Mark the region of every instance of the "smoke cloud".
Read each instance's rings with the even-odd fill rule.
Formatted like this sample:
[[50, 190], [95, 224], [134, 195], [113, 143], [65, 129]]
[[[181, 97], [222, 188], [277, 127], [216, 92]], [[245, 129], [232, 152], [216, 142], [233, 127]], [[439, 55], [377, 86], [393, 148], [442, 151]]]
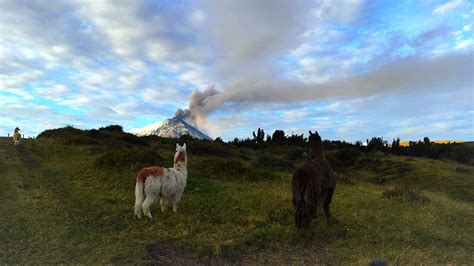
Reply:
[[468, 54], [452, 54], [447, 56], [432, 59], [406, 58], [387, 64], [372, 72], [345, 78], [326, 83], [310, 84], [294, 81], [267, 77], [263, 77], [259, 80], [252, 79], [242, 80], [232, 83], [221, 91], [216, 90], [213, 85], [202, 91], [195, 91], [191, 94], [189, 108], [184, 110], [179, 109], [175, 114], [185, 118], [196, 126], [205, 126], [205, 121], [208, 115], [229, 102], [237, 105], [246, 104], [256, 104], [267, 103], [282, 104], [309, 101], [315, 101], [330, 98], [345, 98], [366, 97], [387, 92], [408, 93], [440, 91], [458, 88], [472, 87], [472, 57]]
[[179, 117], [186, 120], [194, 125], [202, 126], [210, 112], [211, 112], [218, 107], [214, 106], [215, 102], [212, 98], [220, 93], [214, 88], [214, 85], [211, 85], [202, 91], [193, 91], [190, 97], [190, 101], [188, 109], [179, 109], [175, 112], [175, 116]]

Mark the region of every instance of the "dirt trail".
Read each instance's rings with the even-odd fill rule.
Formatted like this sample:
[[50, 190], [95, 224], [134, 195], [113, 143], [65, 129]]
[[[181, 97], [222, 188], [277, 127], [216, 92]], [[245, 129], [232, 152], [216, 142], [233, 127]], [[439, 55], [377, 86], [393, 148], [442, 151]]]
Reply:
[[30, 179], [35, 177], [35, 170], [38, 166], [37, 162], [33, 159], [30, 152], [26, 146], [27, 145], [24, 140], [19, 146], [13, 146], [12, 141], [11, 143], [11, 138], [0, 138], [0, 148], [6, 152], [6, 156], [16, 156], [21, 163], [22, 167], [20, 167], [27, 171], [21, 171], [21, 181], [18, 187], [27, 190], [31, 189]]

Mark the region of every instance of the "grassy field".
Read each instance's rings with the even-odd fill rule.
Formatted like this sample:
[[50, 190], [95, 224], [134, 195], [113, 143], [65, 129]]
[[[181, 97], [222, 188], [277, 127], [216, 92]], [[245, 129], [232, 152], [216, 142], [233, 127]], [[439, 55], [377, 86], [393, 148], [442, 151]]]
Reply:
[[308, 159], [304, 149], [296, 147], [277, 147], [257, 150], [239, 149], [230, 145], [188, 140], [188, 183], [176, 214], [169, 210], [162, 213], [156, 205], [152, 208], [153, 220], [138, 220], [133, 215], [135, 176], [141, 167], [151, 163], [171, 167], [175, 140], [155, 138], [138, 138], [115, 132], [96, 132], [89, 134], [74, 132], [62, 139], [52, 134], [47, 138], [25, 140], [19, 148], [14, 148], [6, 138], [0, 138], [0, 263], [68, 264], [151, 263], [282, 263], [286, 264], [321, 263], [344, 263], [367, 264], [376, 259], [402, 264], [423, 263], [427, 264], [444, 263], [471, 264], [474, 257], [474, 167], [448, 161], [392, 156], [379, 153], [363, 154], [348, 150], [328, 151], [328, 157], [338, 173], [338, 182], [332, 205], [333, 218], [326, 222], [321, 213], [308, 231], [297, 231], [293, 225], [290, 186], [292, 170]]

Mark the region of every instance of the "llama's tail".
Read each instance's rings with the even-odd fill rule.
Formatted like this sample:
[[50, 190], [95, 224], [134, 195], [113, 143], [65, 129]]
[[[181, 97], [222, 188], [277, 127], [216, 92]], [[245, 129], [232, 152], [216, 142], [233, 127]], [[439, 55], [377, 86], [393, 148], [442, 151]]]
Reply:
[[316, 213], [317, 207], [317, 189], [313, 187], [315, 185], [311, 176], [310, 170], [303, 168], [297, 169], [293, 175], [292, 182], [292, 200], [295, 211], [294, 216], [295, 226], [298, 228], [308, 228], [310, 224]]
[[292, 202], [294, 207], [296, 208], [298, 204], [302, 201], [304, 201], [304, 178], [303, 176], [304, 172], [300, 169], [296, 169], [293, 175], [292, 180]]
[[135, 188], [135, 198], [134, 213], [137, 217], [141, 219], [142, 217], [142, 204], [144, 200], [145, 197], [144, 192], [144, 183], [139, 180], [137, 180]]
[[292, 202], [295, 210], [294, 217], [295, 226], [298, 228], [303, 228], [309, 226], [307, 211], [307, 205], [305, 201], [305, 172], [301, 169], [297, 169], [294, 173], [292, 179]]

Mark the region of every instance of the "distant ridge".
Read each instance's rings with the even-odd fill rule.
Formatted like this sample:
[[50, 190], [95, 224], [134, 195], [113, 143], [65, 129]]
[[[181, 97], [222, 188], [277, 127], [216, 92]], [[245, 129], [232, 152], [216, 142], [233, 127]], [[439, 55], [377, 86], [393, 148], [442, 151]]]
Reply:
[[178, 138], [184, 135], [188, 135], [195, 138], [200, 139], [207, 140], [211, 140], [211, 138], [196, 128], [192, 126], [180, 117], [176, 116], [175, 117], [161, 121], [159, 121], [139, 129], [135, 129], [130, 132], [133, 134], [139, 136], [143, 136], [156, 135], [161, 137], [170, 138]]

